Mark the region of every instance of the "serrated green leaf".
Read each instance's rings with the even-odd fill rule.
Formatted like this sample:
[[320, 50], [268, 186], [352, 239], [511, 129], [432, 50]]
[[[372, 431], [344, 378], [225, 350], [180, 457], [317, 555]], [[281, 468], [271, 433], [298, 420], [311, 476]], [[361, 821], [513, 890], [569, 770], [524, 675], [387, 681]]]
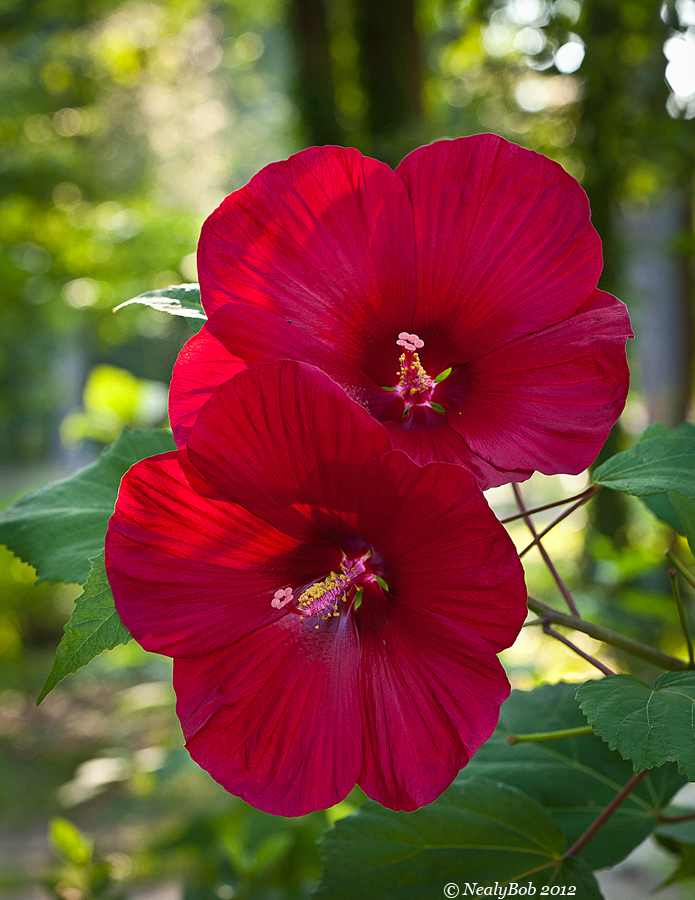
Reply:
[[433, 803], [412, 813], [393, 812], [369, 800], [354, 814], [339, 820], [321, 839], [324, 875], [315, 896], [327, 900], [352, 900], [356, 897], [378, 897], [382, 900], [426, 900], [440, 895], [446, 883], [458, 884], [462, 891], [466, 881], [485, 887], [512, 881], [535, 884], [574, 884], [582, 898], [600, 898], [601, 894], [591, 874], [580, 861], [559, 862], [566, 843], [562, 831], [540, 804], [514, 787], [482, 778], [472, 778], [463, 783], [455, 783]]
[[638, 443], [628, 450], [614, 455], [595, 470], [593, 476], [594, 482], [613, 489], [640, 496], [658, 494], [668, 491], [675, 491], [695, 499], [695, 435], [688, 430], [680, 433], [656, 436]]
[[101, 554], [90, 561], [91, 570], [82, 595], [78, 598], [72, 615], [65, 627], [63, 636], [57, 650], [55, 662], [37, 701], [37, 706], [53, 688], [68, 675], [74, 673], [104, 651], [128, 642], [132, 637], [121, 621], [115, 608], [114, 599], [107, 579], [103, 549]]
[[162, 289], [150, 291], [124, 302], [114, 308], [114, 312], [133, 304], [139, 304], [146, 305], [158, 311], [183, 317], [206, 320], [207, 317], [203, 309], [200, 297], [200, 288], [198, 284], [186, 284], [172, 285]]
[[658, 766], [668, 761], [677, 763], [680, 772], [691, 781], [695, 781], [695, 671], [666, 673], [657, 679], [652, 688], [631, 675], [618, 675], [584, 684], [577, 689], [577, 698], [582, 709], [597, 734], [626, 759], [632, 760], [634, 773]]
[[[543, 805], [560, 825], [570, 846], [581, 836], [633, 775], [632, 765], [595, 735], [543, 742], [508, 744], [507, 735], [560, 730], [586, 725], [586, 719], [575, 698], [576, 685], [560, 683], [537, 688], [531, 691], [514, 691], [502, 707], [499, 724], [491, 739], [479, 749], [469, 764], [459, 775], [457, 781], [461, 782], [474, 775], [500, 781], [519, 788]], [[599, 837], [589, 842], [579, 856], [591, 869], [614, 866], [655, 829], [655, 809], [662, 809], [685, 781], [673, 763], [652, 772], [630, 795], [603, 827]]]
[[121, 478], [132, 464], [144, 458], [176, 449], [171, 434], [163, 431], [131, 431], [126, 429], [116, 442], [104, 451], [96, 461], [65, 479], [43, 486], [0, 512], [0, 544], [5, 544], [18, 556], [35, 567], [39, 581], [85, 583], [90, 571], [89, 560], [103, 549], [107, 525], [113, 511]]
[[[686, 529], [686, 525], [682, 522], [669, 494], [664, 493], [640, 497], [644, 505], [658, 518], [665, 522], [681, 534], [689, 533]], [[654, 423], [645, 430], [639, 439], [640, 443], [659, 437], [672, 436], [674, 432], [666, 426], [660, 423]], [[695, 521], [695, 502], [681, 494], [677, 494], [684, 518]], [[675, 434], [685, 437], [695, 437], [695, 426], [690, 423], [683, 423], [676, 429]], [[693, 544], [690, 537], [688, 539], [692, 550]]]

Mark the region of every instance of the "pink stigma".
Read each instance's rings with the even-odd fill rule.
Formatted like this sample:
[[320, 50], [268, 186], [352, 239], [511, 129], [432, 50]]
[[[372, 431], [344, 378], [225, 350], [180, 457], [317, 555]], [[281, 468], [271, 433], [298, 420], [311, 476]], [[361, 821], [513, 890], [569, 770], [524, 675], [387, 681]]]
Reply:
[[416, 350], [421, 349], [424, 345], [424, 341], [420, 339], [418, 335], [405, 332], [401, 332], [398, 336], [397, 345], [404, 347], [407, 350], [413, 352]]
[[294, 600], [292, 588], [288, 588], [282, 589], [276, 591], [272, 600], [271, 601], [271, 606], [277, 609], [281, 609]]

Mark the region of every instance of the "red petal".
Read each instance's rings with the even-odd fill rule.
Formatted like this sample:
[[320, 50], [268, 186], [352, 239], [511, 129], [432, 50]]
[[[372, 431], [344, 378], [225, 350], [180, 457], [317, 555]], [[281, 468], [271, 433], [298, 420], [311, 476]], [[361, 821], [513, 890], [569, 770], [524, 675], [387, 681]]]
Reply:
[[522, 567], [511, 539], [488, 506], [472, 474], [461, 467], [442, 463], [432, 463], [421, 469], [398, 450], [372, 458], [365, 466], [359, 489], [360, 511], [359, 534], [384, 561], [384, 577], [390, 590], [405, 602], [421, 606], [459, 623], [469, 632], [478, 634], [497, 651], [507, 648], [516, 639], [526, 615], [526, 591]]
[[425, 349], [438, 341], [437, 332], [457, 351], [446, 365], [462, 364], [515, 338], [553, 325], [573, 314], [596, 287], [602, 264], [600, 240], [590, 221], [588, 199], [578, 183], [555, 162], [491, 134], [439, 142], [417, 149], [404, 159], [396, 170], [407, 186], [414, 212], [418, 290], [418, 314], [413, 327], [425, 340]]
[[229, 379], [246, 367], [244, 362], [231, 354], [222, 343], [212, 336], [206, 325], [197, 334], [186, 343], [180, 352], [174, 367], [169, 395], [169, 414], [176, 444], [180, 447], [185, 444], [200, 409], [220, 384]]
[[223, 494], [286, 533], [301, 537], [312, 537], [334, 527], [344, 531], [344, 526], [355, 519], [356, 490], [362, 467], [373, 454], [391, 449], [386, 431], [360, 406], [349, 399], [343, 390], [318, 369], [288, 360], [259, 366], [239, 374], [221, 387], [201, 411], [188, 443], [189, 461]]
[[489, 645], [460, 623], [372, 589], [366, 593], [357, 615], [362, 655], [360, 670], [364, 752], [364, 763], [357, 782], [367, 795], [392, 809], [413, 810], [434, 800], [445, 790], [477, 749], [489, 738], [497, 724], [500, 706], [509, 695], [509, 685], [503, 669]]
[[191, 756], [225, 788], [260, 809], [276, 815], [295, 816], [331, 806], [343, 799], [355, 784], [361, 765], [362, 747], [358, 692], [359, 644], [352, 615], [345, 615], [326, 621], [318, 632], [310, 621], [292, 615], [249, 635], [227, 650], [196, 660], [175, 660], [174, 685], [178, 697], [177, 710]]
[[202, 300], [208, 315], [225, 303], [239, 301], [301, 317], [302, 323], [324, 334], [342, 329], [347, 340], [359, 341], [361, 323], [378, 319], [382, 306], [399, 306], [403, 314], [403, 324], [397, 330], [409, 327], [415, 300], [412, 215], [403, 182], [389, 167], [350, 148], [320, 147], [302, 151], [286, 160], [267, 166], [244, 187], [230, 195], [207, 220], [202, 231], [198, 255]]
[[261, 363], [287, 359], [303, 362], [314, 366], [327, 374], [347, 390], [359, 391], [363, 384], [371, 385], [372, 389], [376, 387], [365, 375], [360, 367], [364, 351], [361, 342], [347, 339], [343, 332], [321, 338], [297, 321], [274, 311], [237, 303], [228, 303], [216, 311], [208, 322], [208, 329], [230, 352], [246, 361], [249, 366]]
[[593, 462], [623, 409], [629, 385], [629, 375], [625, 354], [625, 341], [632, 333], [626, 308], [620, 301], [605, 292], [595, 291], [577, 315], [552, 327], [509, 343], [499, 350], [481, 357], [462, 368], [468, 392], [457, 413], [449, 414], [448, 420], [478, 455], [499, 467], [536, 469], [547, 474], [562, 473], [578, 474]]
[[338, 565], [342, 556], [336, 546], [301, 544], [234, 504], [203, 498], [190, 487], [181, 467], [182, 451], [142, 460], [130, 469], [121, 483], [116, 509], [110, 521], [106, 541], [106, 567], [119, 615], [136, 640], [148, 650], [175, 656], [198, 656], [228, 646], [244, 635], [288, 613], [273, 609], [270, 602], [276, 590], [290, 586], [296, 588], [323, 576]]

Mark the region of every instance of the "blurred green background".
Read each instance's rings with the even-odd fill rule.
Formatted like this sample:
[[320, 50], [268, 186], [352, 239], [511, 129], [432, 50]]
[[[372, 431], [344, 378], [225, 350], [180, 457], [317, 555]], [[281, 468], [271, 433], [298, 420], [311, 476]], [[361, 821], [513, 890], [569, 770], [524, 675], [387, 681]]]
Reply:
[[[394, 165], [411, 149], [434, 139], [492, 131], [555, 159], [584, 184], [604, 246], [605, 268], [601, 286], [628, 301], [638, 337], [630, 346], [634, 390], [606, 453], [628, 445], [651, 420], [675, 424], [687, 417], [692, 394], [695, 118], [695, 0], [217, 0], [133, 0], [0, 0], [0, 502], [5, 502], [88, 461], [127, 424], [148, 428], [165, 422], [167, 385], [176, 353], [194, 330], [189, 322], [133, 306], [114, 315], [111, 308], [145, 290], [196, 280], [195, 247], [201, 223], [223, 198], [267, 163], [313, 143], [349, 144]], [[0, 888], [13, 898], [61, 897], [206, 898], [306, 898], [320, 871], [315, 840], [330, 821], [355, 807], [359, 791], [336, 810], [293, 821], [264, 816], [225, 794], [187, 758], [173, 710], [169, 663], [129, 645], [111, 652], [62, 684], [37, 710], [34, 705], [78, 588], [34, 584], [33, 570], [0, 549]], [[662, 556], [675, 536], [642, 509], [606, 492], [555, 531], [547, 544], [589, 616], [677, 654], [684, 650]], [[504, 658], [516, 686], [528, 688], [544, 679], [585, 679], [594, 671], [560, 645], [529, 628]], [[534, 478], [524, 494], [531, 505], [575, 492], [588, 482], [580, 477]], [[530, 588], [540, 598], [555, 602], [555, 586], [532, 553], [526, 562]], [[490, 492], [499, 514], [514, 513], [509, 489]], [[647, 677], [654, 674], [615, 657], [615, 664]], [[593, 641], [575, 635], [578, 644], [595, 652]], [[513, 535], [524, 546], [524, 526], [514, 526]]]

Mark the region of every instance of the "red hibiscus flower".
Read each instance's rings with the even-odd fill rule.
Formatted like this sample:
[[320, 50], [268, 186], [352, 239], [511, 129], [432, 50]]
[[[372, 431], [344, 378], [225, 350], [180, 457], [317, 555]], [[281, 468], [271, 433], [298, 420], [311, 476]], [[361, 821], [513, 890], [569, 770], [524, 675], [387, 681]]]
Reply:
[[601, 247], [583, 190], [558, 164], [491, 134], [423, 146], [406, 157], [395, 171], [353, 149], [334, 147], [312, 148], [262, 170], [248, 185], [229, 196], [203, 226], [198, 258], [202, 300], [210, 321], [184, 348], [175, 368], [169, 409], [178, 445], [182, 446], [200, 407], [222, 381], [249, 365], [286, 358], [308, 362], [325, 371], [387, 428], [393, 444], [421, 464], [436, 460], [463, 464], [475, 472], [482, 488], [527, 479], [533, 471], [579, 473], [593, 461], [623, 407], [629, 383], [624, 342], [632, 334], [625, 305], [596, 287], [602, 266]]
[[124, 477], [106, 540], [106, 565], [118, 612], [131, 633], [146, 649], [173, 656], [177, 710], [191, 756], [229, 791], [273, 814], [298, 815], [337, 803], [358, 782], [368, 795], [392, 808], [412, 810], [438, 797], [493, 730], [510, 685], [495, 654], [515, 640], [527, 610], [522, 570], [511, 541], [487, 505], [471, 473], [458, 466], [435, 462], [422, 468], [392, 446], [386, 430], [321, 371], [289, 360], [247, 370], [221, 386], [199, 414], [186, 448], [137, 463]]

